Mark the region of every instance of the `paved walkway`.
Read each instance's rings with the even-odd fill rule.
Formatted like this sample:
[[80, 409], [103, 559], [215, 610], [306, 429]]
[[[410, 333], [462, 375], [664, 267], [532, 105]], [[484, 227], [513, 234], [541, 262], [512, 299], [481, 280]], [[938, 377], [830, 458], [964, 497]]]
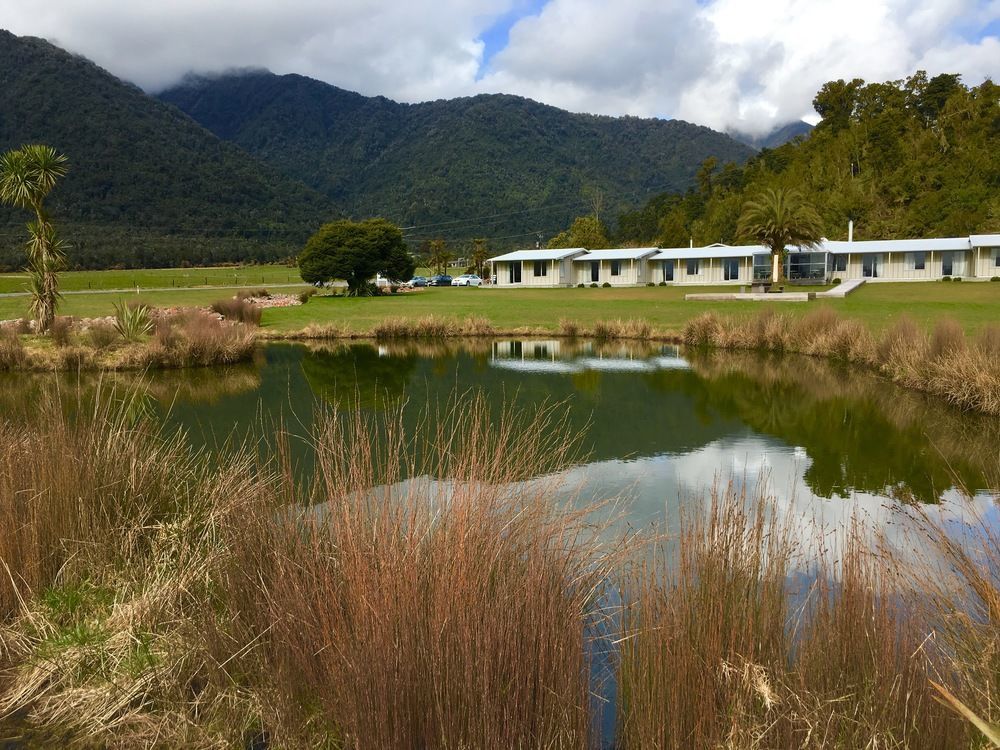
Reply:
[[866, 279], [856, 279], [843, 282], [832, 289], [824, 292], [820, 292], [816, 294], [816, 298], [842, 298], [853, 292], [866, 282]]
[[[234, 290], [265, 287], [270, 289], [308, 286], [303, 281], [298, 283], [267, 284], [261, 285], [216, 285], [189, 287], [137, 287], [110, 289], [67, 290], [60, 292], [64, 295], [100, 294], [128, 294], [150, 292], [167, 292], [213, 290]], [[9, 292], [0, 294], [0, 298], [29, 297], [29, 292]]]

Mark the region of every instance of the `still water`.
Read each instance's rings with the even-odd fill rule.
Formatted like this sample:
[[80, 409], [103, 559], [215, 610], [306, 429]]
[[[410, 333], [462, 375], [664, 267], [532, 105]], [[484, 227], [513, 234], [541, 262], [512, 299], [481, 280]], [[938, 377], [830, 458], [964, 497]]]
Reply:
[[[150, 404], [170, 422], [185, 427], [195, 441], [214, 446], [243, 439], [279, 422], [296, 434], [308, 435], [318, 402], [332, 407], [357, 405], [373, 414], [401, 408], [404, 421], [417, 429], [422, 414], [465, 393], [484, 393], [496, 415], [506, 408], [529, 413], [556, 402], [586, 457], [567, 471], [567, 480], [589, 498], [627, 497], [627, 522], [638, 526], [667, 519], [688, 500], [702, 497], [715, 481], [765, 478], [779, 503], [794, 503], [822, 522], [841, 523], [858, 509], [877, 518], [891, 507], [909, 503], [956, 505], [966, 495], [983, 512], [993, 513], [990, 488], [997, 484], [1000, 419], [962, 413], [932, 398], [898, 388], [875, 376], [812, 358], [738, 353], [685, 353], [672, 346], [532, 340], [477, 340], [442, 344], [277, 344], [264, 347], [255, 363], [236, 367], [156, 373], [139, 380], [133, 376], [112, 376], [138, 382]], [[20, 408], [54, 378], [8, 374], [0, 379], [0, 410]], [[310, 463], [304, 440], [295, 447], [300, 465]]]

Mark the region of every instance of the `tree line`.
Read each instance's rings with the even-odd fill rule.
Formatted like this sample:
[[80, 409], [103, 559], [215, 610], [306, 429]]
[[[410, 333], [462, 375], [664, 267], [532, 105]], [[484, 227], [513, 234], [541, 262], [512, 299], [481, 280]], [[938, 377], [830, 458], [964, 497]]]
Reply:
[[903, 80], [867, 84], [861, 79], [828, 81], [817, 93], [812, 105], [822, 118], [811, 134], [774, 149], [764, 149], [743, 166], [706, 159], [697, 173], [694, 187], [683, 193], [665, 193], [655, 196], [640, 209], [621, 214], [615, 230], [600, 226], [613, 244], [673, 247], [739, 241], [739, 220], [746, 203], [771, 190], [795, 190], [818, 211], [822, 233], [830, 239], [846, 239], [848, 222], [853, 220], [857, 239], [916, 238], [1000, 231], [1000, 86], [988, 80], [976, 87], [965, 86], [957, 73], [930, 77], [921, 71]]

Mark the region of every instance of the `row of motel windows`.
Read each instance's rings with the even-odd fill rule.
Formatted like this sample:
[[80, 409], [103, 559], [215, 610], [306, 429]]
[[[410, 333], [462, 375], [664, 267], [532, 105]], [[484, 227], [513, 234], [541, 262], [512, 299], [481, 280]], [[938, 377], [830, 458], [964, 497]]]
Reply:
[[[548, 269], [548, 262], [535, 260], [533, 267], [533, 275], [536, 277], [546, 277]], [[622, 275], [622, 264], [620, 260], [612, 260], [610, 263], [610, 276], [618, 276]], [[591, 262], [592, 275], [596, 275], [599, 271], [599, 262]]]
[[[786, 256], [787, 274], [790, 279], [823, 278], [827, 269], [832, 272], [847, 272], [847, 254], [830, 254], [826, 260], [822, 253], [800, 253]], [[753, 256], [753, 279], [767, 279], [772, 275], [770, 255], [757, 254]], [[877, 254], [862, 254], [863, 276], [871, 277], [879, 274], [880, 259]], [[722, 260], [724, 281], [739, 280], [740, 262], [738, 258]], [[926, 270], [926, 252], [912, 252], [908, 254], [911, 270]], [[942, 275], [952, 275], [954, 268], [954, 258], [952, 252], [942, 252]], [[686, 276], [696, 276], [701, 274], [701, 259], [687, 259], [686, 264]], [[548, 261], [534, 261], [533, 271], [535, 277], [546, 277], [548, 273]], [[675, 261], [667, 260], [663, 262], [664, 281], [673, 281]], [[621, 276], [622, 261], [613, 259], [610, 263], [610, 276]], [[511, 263], [511, 282], [520, 283], [520, 262]], [[596, 280], [599, 272], [599, 262], [591, 262], [592, 279]], [[995, 253], [995, 266], [1000, 268], [1000, 249]]]

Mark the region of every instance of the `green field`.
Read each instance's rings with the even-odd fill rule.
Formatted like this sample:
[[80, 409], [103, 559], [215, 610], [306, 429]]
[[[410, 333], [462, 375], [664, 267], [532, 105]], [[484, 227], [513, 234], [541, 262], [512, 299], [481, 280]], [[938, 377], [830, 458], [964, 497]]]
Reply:
[[[410, 293], [373, 298], [315, 297], [306, 306], [265, 310], [263, 326], [276, 332], [292, 331], [313, 323], [339, 323], [362, 332], [388, 316], [413, 318], [432, 315], [460, 318], [482, 316], [501, 329], [528, 327], [555, 328], [562, 317], [587, 325], [603, 319], [643, 318], [662, 331], [679, 331], [689, 318], [708, 310], [737, 315], [749, 315], [772, 303], [776, 310], [798, 315], [826, 304], [846, 316], [861, 319], [877, 330], [905, 313], [926, 326], [943, 317], [953, 317], [971, 332], [987, 323], [1000, 323], [1000, 283], [883, 283], [866, 285], [847, 298], [804, 303], [687, 302], [683, 298], [686, 293], [731, 290], [714, 287], [575, 288], [527, 290], [459, 288], [429, 288]], [[177, 290], [120, 294], [66, 294], [59, 313], [82, 317], [111, 314], [115, 300], [136, 297], [156, 306], [205, 305], [232, 294], [230, 290], [216, 289]], [[26, 316], [26, 297], [0, 297], [0, 320]], [[91, 283], [113, 284], [118, 272], [91, 272]], [[265, 266], [254, 271], [273, 281], [288, 269]], [[143, 271], [151, 279], [161, 271]]]
[[[184, 269], [180, 268], [95, 271], [71, 271], [60, 274], [60, 289], [67, 291], [121, 289], [180, 288], [206, 286], [255, 286], [294, 283], [302, 283], [297, 268], [275, 265], [260, 265]], [[26, 279], [25, 274], [0, 274], [0, 294], [24, 291]]]
[[773, 304], [776, 310], [799, 315], [825, 304], [847, 316], [859, 318], [877, 330], [905, 313], [924, 325], [943, 317], [953, 317], [971, 332], [988, 323], [1000, 323], [1000, 283], [980, 283], [911, 283], [866, 285], [847, 298], [803, 303], [685, 302], [685, 293], [727, 290], [716, 288], [649, 287], [606, 289], [585, 288], [526, 290], [458, 288], [431, 288], [417, 292], [370, 299], [332, 298], [318, 297], [301, 307], [265, 310], [264, 325], [278, 331], [296, 330], [310, 323], [344, 323], [355, 330], [366, 330], [383, 318], [391, 316], [419, 317], [429, 315], [464, 317], [472, 315], [488, 318], [497, 328], [508, 329], [525, 326], [555, 328], [562, 317], [587, 325], [600, 320], [623, 318], [643, 318], [665, 331], [679, 331], [689, 318], [706, 311], [745, 315], [759, 311], [764, 304]]

